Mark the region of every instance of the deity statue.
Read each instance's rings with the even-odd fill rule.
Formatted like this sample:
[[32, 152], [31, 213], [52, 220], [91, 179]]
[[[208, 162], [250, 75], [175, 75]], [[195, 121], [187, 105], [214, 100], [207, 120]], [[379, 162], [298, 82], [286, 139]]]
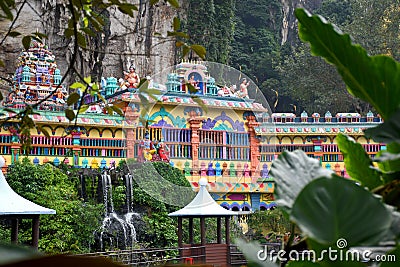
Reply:
[[161, 160], [165, 162], [169, 162], [169, 147], [165, 144], [163, 139], [161, 139], [159, 143], [158, 141], [157, 152]]
[[217, 93], [219, 97], [220, 96], [234, 96], [235, 94], [236, 89], [236, 85], [231, 85], [233, 86], [229, 87], [225, 85], [223, 87], [219, 89]]
[[25, 100], [29, 101], [33, 100], [33, 95], [31, 91], [31, 88], [28, 86], [25, 92], [24, 97], [25, 95]]
[[140, 82], [140, 80], [139, 76], [135, 71], [134, 65], [133, 67], [132, 64], [129, 69], [129, 72], [124, 72], [125, 86], [128, 88], [137, 88]]
[[248, 98], [248, 91], [247, 87], [249, 86], [250, 82], [249, 80], [248, 83], [246, 78], [243, 78], [242, 83], [240, 85], [240, 89], [239, 89], [240, 91], [238, 92], [238, 96], [244, 98]]
[[65, 95], [62, 91], [60, 87], [54, 94], [55, 94], [55, 99], [57, 103], [59, 103], [64, 104], [65, 102], [64, 97], [65, 99]]
[[140, 147], [142, 151], [142, 155], [143, 161], [151, 161], [153, 158], [153, 154], [157, 153], [156, 152], [156, 150], [154, 146], [152, 141], [150, 140], [150, 136], [148, 132], [146, 132], [145, 135], [145, 139], [140, 143]]
[[197, 82], [194, 78], [194, 75], [192, 75], [189, 80], [188, 82], [194, 87], [197, 89], [199, 89], [198, 84], [198, 80]]

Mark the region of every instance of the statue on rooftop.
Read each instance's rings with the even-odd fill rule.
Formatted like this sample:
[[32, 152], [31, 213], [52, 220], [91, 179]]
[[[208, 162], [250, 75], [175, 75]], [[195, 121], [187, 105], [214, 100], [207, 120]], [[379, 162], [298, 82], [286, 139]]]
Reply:
[[63, 93], [61, 88], [59, 88], [55, 93], [56, 98], [56, 102], [59, 103], [64, 104], [65, 102], [65, 94]]
[[194, 75], [191, 75], [190, 79], [188, 80], [189, 84], [191, 84], [194, 88], [199, 89], [199, 85], [198, 87], [199, 81], [196, 81]]
[[238, 96], [244, 98], [248, 98], [248, 91], [247, 87], [249, 86], [250, 82], [249, 80], [248, 82], [246, 78], [243, 78], [241, 83], [240, 86], [238, 94]]
[[140, 82], [140, 80], [139, 75], [135, 72], [135, 68], [132, 64], [129, 69], [129, 72], [124, 72], [125, 86], [128, 88], [137, 88]]

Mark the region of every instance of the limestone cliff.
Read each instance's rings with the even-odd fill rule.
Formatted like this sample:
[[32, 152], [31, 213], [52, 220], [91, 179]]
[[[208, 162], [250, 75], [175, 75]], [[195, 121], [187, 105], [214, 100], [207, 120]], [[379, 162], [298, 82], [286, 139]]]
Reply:
[[[134, 18], [124, 15], [115, 8], [111, 8], [101, 13], [106, 22], [103, 33], [87, 40], [88, 46], [86, 50], [80, 51], [76, 68], [86, 76], [91, 74], [98, 77], [112, 75], [116, 77], [121, 77], [123, 72], [131, 64], [135, 65], [137, 72], [142, 76], [155, 74], [164, 68], [175, 64], [175, 40], [166, 37], [167, 31], [172, 29], [172, 20], [178, 11], [162, 1], [158, 5], [150, 6], [148, 0], [137, 0], [133, 2], [139, 9]], [[35, 0], [33, 1], [26, 1], [12, 30], [19, 31], [23, 35], [30, 34], [38, 30], [48, 35], [47, 43], [55, 55], [59, 67], [62, 71], [66, 70], [70, 60], [73, 45], [70, 39], [65, 39], [62, 34], [67, 23], [68, 11], [65, 0]], [[8, 37], [0, 47], [0, 57], [5, 63], [5, 68], [0, 69], [0, 76], [9, 77], [14, 73], [16, 60], [22, 49], [21, 38], [14, 38]], [[0, 41], [4, 36], [11, 23], [3, 19], [0, 23]], [[17, 10], [21, 7], [22, 1], [18, 2]]]
[[[161, 71], [167, 66], [175, 65], [177, 59], [175, 41], [166, 37], [167, 31], [172, 29], [172, 20], [179, 12], [180, 17], [185, 17], [186, 1], [181, 1], [182, 6], [181, 10], [176, 10], [161, 0], [156, 6], [149, 6], [149, 0], [130, 0], [139, 7], [134, 18], [124, 15], [114, 8], [101, 12], [106, 22], [103, 33], [87, 40], [89, 46], [85, 51], [80, 51], [76, 67], [79, 72], [86, 76], [91, 75], [95, 77], [107, 76], [122, 77], [123, 70], [127, 70], [131, 63], [136, 66], [136, 70], [141, 76], [152, 75]], [[19, 31], [23, 35], [30, 34], [38, 30], [48, 35], [47, 43], [55, 55], [59, 67], [62, 71], [66, 70], [71, 57], [72, 41], [63, 37], [63, 33], [68, 17], [67, 0], [32, 0], [26, 1], [12, 30]], [[293, 44], [297, 39], [296, 20], [293, 13], [295, 8], [302, 7], [313, 9], [321, 5], [323, 0], [275, 0], [281, 2], [283, 15], [280, 41], [282, 45], [286, 43]], [[0, 47], [0, 58], [5, 62], [6, 68], [0, 68], [0, 77], [10, 77], [14, 72], [16, 59], [22, 50], [21, 39], [8, 37]], [[6, 20], [0, 20], [0, 41], [8, 30], [11, 23]], [[18, 0], [17, 11], [25, 1]], [[3, 81], [3, 88], [9, 87]], [[68, 82], [72, 82], [74, 78], [70, 77]]]
[[294, 14], [294, 10], [297, 8], [305, 8], [311, 10], [318, 8], [321, 4], [323, 0], [280, 0], [282, 5], [282, 10], [283, 16], [281, 32], [281, 46], [287, 42], [292, 45], [295, 39], [296, 41], [297, 31], [297, 21]]

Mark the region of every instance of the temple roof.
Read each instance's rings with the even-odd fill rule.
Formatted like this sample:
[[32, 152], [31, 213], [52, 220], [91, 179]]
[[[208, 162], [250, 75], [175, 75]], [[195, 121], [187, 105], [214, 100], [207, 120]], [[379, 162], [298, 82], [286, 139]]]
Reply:
[[[1, 170], [0, 173], [0, 216], [13, 215], [30, 215], [51, 214], [55, 214], [56, 212], [55, 210], [46, 208], [36, 204], [24, 198], [16, 193], [8, 184]], [[3, 157], [0, 157], [0, 168], [4, 166], [5, 162]]]
[[177, 211], [168, 214], [169, 216], [186, 217], [217, 217], [238, 215], [238, 213], [233, 211], [228, 210], [222, 207], [218, 204], [216, 202], [211, 196], [206, 188], [208, 183], [206, 178], [201, 178], [199, 181], [200, 188], [199, 191], [193, 200], [187, 205], [183, 208]]

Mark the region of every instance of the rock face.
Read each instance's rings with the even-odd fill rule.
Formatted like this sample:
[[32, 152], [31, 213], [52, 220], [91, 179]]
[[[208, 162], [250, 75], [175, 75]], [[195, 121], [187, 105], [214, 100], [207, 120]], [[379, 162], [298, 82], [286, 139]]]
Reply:
[[[136, 68], [136, 72], [142, 77], [159, 73], [168, 66], [174, 66], [177, 62], [175, 40], [167, 36], [167, 31], [172, 30], [172, 19], [181, 11], [180, 17], [184, 17], [188, 2], [182, 1], [182, 8], [178, 10], [161, 1], [156, 5], [152, 6], [149, 4], [150, 0], [131, 0], [138, 8], [134, 18], [124, 15], [114, 7], [100, 13], [106, 22], [103, 33], [88, 39], [87, 49], [79, 52], [75, 67], [78, 72], [85, 76], [91, 75], [99, 80], [103, 76], [113, 76], [118, 78], [123, 76], [123, 71], [128, 69], [132, 63]], [[47, 43], [55, 56], [59, 67], [63, 75], [67, 69], [71, 58], [73, 45], [72, 40], [63, 38], [64, 29], [68, 21], [67, 0], [31, 0], [23, 4], [19, 17], [12, 29], [26, 35], [38, 31], [48, 35]], [[320, 6], [323, 0], [274, 0], [282, 2], [283, 20], [281, 31], [281, 44], [295, 42], [297, 22], [294, 16], [294, 9], [298, 7], [313, 9]], [[0, 58], [5, 62], [6, 68], [0, 68], [0, 77], [11, 77], [15, 71], [17, 59], [22, 50], [21, 38], [8, 37], [0, 46]], [[6, 20], [0, 20], [0, 40], [2, 40], [11, 23]], [[8, 89], [9, 85], [0, 79], [0, 88]], [[70, 76], [66, 83], [72, 83], [75, 76]], [[25, 1], [18, 1], [17, 11]]]
[[[152, 75], [159, 72], [164, 68], [176, 64], [175, 39], [166, 36], [168, 30], [172, 30], [172, 22], [178, 11], [162, 1], [157, 5], [149, 6], [149, 0], [139, 0], [134, 2], [139, 10], [133, 14], [136, 16], [132, 18], [119, 12], [115, 7], [101, 13], [106, 23], [103, 33], [87, 40], [87, 49], [79, 51], [77, 63], [75, 67], [83, 76], [93, 75], [97, 77], [106, 76], [122, 77], [124, 73], [132, 63], [136, 67], [136, 71], [140, 76]], [[63, 74], [67, 70], [71, 57], [73, 46], [72, 40], [63, 38], [63, 32], [68, 20], [67, 2], [63, 0], [36, 0], [27, 2], [22, 6], [22, 0], [17, 6], [17, 10], [22, 7], [19, 17], [13, 27], [13, 31], [19, 31], [22, 35], [27, 35], [37, 31], [47, 34], [48, 38], [46, 42], [56, 57], [58, 65]], [[14, 38], [8, 37], [0, 47], [0, 57], [5, 64], [5, 68], [0, 68], [0, 76], [5, 77], [12, 77], [16, 67], [16, 60], [23, 49], [20, 37]], [[2, 40], [11, 23], [6, 20], [0, 20], [0, 40]], [[73, 76], [66, 82], [72, 82]], [[8, 87], [3, 83], [3, 88]]]
[[294, 11], [297, 8], [305, 8], [309, 10], [313, 10], [321, 6], [323, 0], [280, 0], [282, 5], [283, 21], [282, 20], [281, 37], [282, 37], [281, 42], [282, 45], [286, 43], [293, 44], [293, 41], [296, 40], [295, 36], [297, 36], [297, 19], [295, 18]]

